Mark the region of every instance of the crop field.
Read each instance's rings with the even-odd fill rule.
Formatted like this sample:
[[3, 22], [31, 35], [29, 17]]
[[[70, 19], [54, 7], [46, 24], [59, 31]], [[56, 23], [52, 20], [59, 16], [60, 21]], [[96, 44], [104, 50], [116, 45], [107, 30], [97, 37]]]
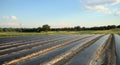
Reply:
[[8, 37], [12, 37], [23, 36], [35, 36], [48, 35], [60, 35], [67, 34], [65, 35], [70, 34], [120, 34], [120, 30], [112, 29], [114, 30], [92, 30], [78, 31], [55, 31], [41, 32], [0, 32], [0, 38]]
[[120, 65], [120, 35], [116, 34], [72, 34], [70, 35], [63, 34], [59, 35], [51, 35], [33, 36], [13, 37], [4, 38], [0, 38], [0, 65]]

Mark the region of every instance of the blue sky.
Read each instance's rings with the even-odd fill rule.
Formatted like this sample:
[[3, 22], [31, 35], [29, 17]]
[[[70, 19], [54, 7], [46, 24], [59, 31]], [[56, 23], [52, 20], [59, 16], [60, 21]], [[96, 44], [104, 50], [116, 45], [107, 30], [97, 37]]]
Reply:
[[44, 24], [48, 24], [52, 27], [71, 27], [79, 25], [80, 26], [84, 26], [88, 27], [95, 26], [112, 25], [119, 25], [120, 23], [120, 0], [85, 0], [0, 0], [0, 27], [35, 27], [42, 26]]

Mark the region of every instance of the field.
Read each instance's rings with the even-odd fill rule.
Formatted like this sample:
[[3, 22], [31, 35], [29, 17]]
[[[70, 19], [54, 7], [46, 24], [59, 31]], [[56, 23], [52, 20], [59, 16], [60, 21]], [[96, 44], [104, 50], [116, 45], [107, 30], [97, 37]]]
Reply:
[[21, 32], [0, 32], [0, 37], [7, 37], [20, 36], [33, 36], [37, 35], [35, 36], [42, 35], [52, 35], [65, 34], [120, 34], [120, 30], [87, 30], [89, 31], [85, 30], [87, 31], [54, 31], [42, 32], [38, 33], [40, 32], [36, 33], [38, 32], [30, 32], [32, 33], [28, 32], [25, 33]]
[[[25, 36], [22, 32], [23, 36], [19, 37], [12, 37], [0, 38], [0, 65], [120, 65], [120, 52], [119, 47], [120, 49], [120, 44], [119, 39], [120, 41], [120, 35], [116, 34], [77, 34], [73, 32], [70, 34], [64, 34], [59, 32], [59, 36], [58, 34], [54, 35], [43, 35], [41, 33], [41, 36]], [[36, 34], [34, 35], [40, 35], [38, 34], [40, 33]], [[52, 32], [50, 33], [52, 34]]]

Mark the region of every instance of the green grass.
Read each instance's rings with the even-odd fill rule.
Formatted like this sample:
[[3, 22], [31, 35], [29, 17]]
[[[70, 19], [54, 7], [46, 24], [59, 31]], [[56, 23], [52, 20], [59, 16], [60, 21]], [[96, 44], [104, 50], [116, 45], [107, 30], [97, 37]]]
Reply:
[[81, 31], [78, 33], [83, 34], [120, 34], [120, 30], [99, 30], [95, 31]]
[[72, 32], [74, 31], [69, 32], [65, 31], [55, 32], [56, 31], [52, 32], [50, 31], [48, 32], [39, 32], [41, 33], [33, 32], [25, 32], [27, 33], [21, 32], [0, 32], [0, 38], [3, 37], [7, 37], [20, 36], [34, 36], [37, 35], [35, 36], [42, 35], [53, 35], [57, 34], [55, 35], [60, 34], [80, 34], [77, 32]]
[[18, 32], [0, 32], [0, 37], [7, 37], [20, 36], [33, 36], [38, 35], [36, 36], [41, 35], [49, 35], [62, 34], [120, 34], [120, 30], [102, 30], [94, 31], [96, 30], [93, 31], [90, 30], [86, 31], [53, 31], [55, 32], [51, 31], [47, 32], [42, 32], [38, 33], [34, 32], [30, 33], [31, 32], [26, 33], [20, 32], [22, 33]]

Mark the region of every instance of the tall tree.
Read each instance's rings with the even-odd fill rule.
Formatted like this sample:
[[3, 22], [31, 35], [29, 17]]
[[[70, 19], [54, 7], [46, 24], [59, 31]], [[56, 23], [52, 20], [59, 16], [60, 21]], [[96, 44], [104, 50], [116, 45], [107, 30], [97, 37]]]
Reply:
[[75, 26], [74, 29], [76, 31], [80, 31], [81, 29], [81, 27], [79, 26]]
[[117, 28], [120, 28], [120, 25], [118, 25]]
[[42, 27], [43, 31], [49, 31], [50, 30], [50, 26], [46, 24], [47, 25], [43, 25]]
[[41, 32], [42, 30], [41, 26], [40, 28], [39, 26], [37, 29], [37, 32]]

